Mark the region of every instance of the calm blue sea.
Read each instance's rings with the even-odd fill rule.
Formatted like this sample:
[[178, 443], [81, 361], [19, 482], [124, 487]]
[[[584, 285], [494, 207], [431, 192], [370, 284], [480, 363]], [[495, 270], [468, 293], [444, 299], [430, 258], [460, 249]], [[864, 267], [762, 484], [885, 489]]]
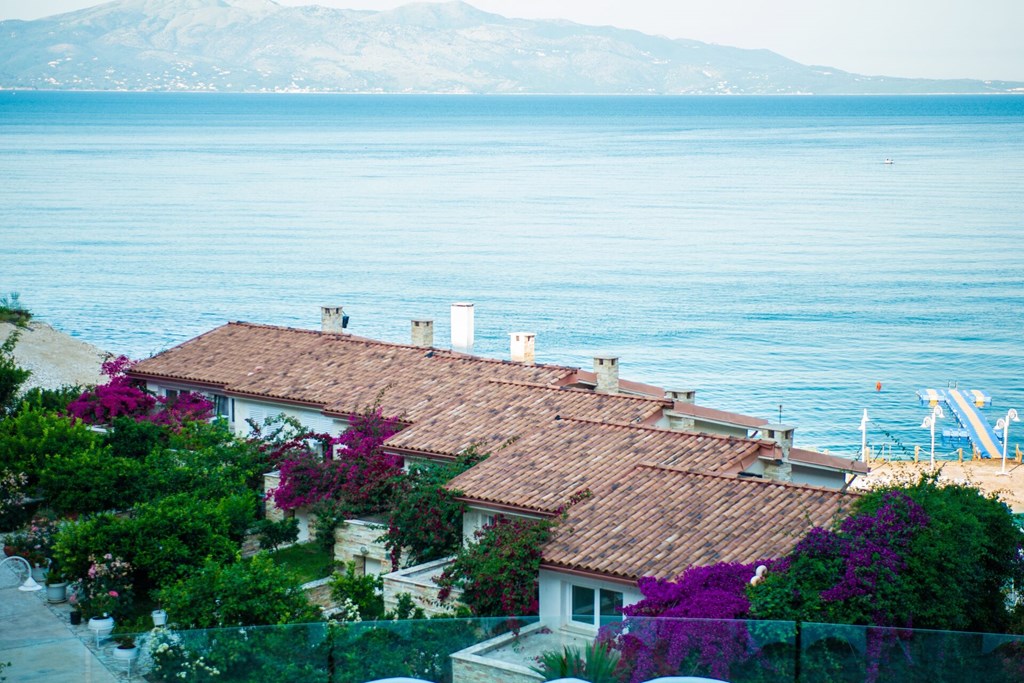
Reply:
[[[475, 301], [477, 353], [507, 358], [509, 331], [536, 331], [538, 360], [590, 367], [593, 352], [619, 352], [624, 376], [673, 388], [696, 387], [700, 403], [775, 419], [798, 425], [797, 443], [848, 453], [858, 449], [861, 409], [871, 412], [871, 442], [911, 448], [928, 440], [914, 391], [952, 381], [993, 394], [992, 422], [1010, 406], [1024, 411], [1024, 97], [724, 97], [720, 98], [331, 96], [0, 92], [0, 292], [19, 291], [30, 308], [57, 327], [111, 351], [144, 357], [232, 319], [316, 328], [321, 304], [345, 306], [354, 333], [404, 343], [413, 317], [435, 317], [438, 344], [447, 344], [449, 303]], [[1024, 442], [1024, 425], [1014, 425], [1010, 443]]]

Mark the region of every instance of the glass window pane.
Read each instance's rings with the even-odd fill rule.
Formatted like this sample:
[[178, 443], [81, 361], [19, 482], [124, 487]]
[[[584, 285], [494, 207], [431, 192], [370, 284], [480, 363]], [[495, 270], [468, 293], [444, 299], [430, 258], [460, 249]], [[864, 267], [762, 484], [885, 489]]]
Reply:
[[594, 625], [595, 597], [595, 592], [593, 589], [577, 586], [572, 586], [572, 621]]
[[609, 622], [607, 621], [621, 620], [621, 610], [623, 598], [623, 594], [620, 592], [600, 589], [600, 615], [602, 624]]

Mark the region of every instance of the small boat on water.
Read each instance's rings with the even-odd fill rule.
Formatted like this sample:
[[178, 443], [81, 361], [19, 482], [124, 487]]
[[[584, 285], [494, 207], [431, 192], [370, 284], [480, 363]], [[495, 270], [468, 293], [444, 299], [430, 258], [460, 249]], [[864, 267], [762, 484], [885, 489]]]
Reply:
[[882, 162], [886, 165], [893, 165], [894, 163], [893, 159], [889, 158], [885, 158], [884, 162]]

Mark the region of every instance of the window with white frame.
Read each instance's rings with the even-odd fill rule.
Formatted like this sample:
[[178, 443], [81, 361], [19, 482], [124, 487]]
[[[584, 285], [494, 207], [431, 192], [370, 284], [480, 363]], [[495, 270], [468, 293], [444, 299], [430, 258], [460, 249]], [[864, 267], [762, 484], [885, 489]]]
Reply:
[[571, 611], [571, 622], [596, 627], [622, 619], [621, 609], [623, 604], [623, 593], [606, 589], [583, 586], [574, 584], [569, 586], [569, 596]]

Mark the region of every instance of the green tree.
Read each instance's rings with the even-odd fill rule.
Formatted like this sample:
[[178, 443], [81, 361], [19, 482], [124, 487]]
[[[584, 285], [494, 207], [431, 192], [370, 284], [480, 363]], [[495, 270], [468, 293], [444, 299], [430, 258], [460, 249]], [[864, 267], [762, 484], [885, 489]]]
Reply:
[[855, 503], [852, 514], [834, 530], [814, 529], [799, 543], [793, 552], [770, 569], [766, 579], [750, 591], [752, 613], [760, 618], [966, 631], [1001, 631], [1009, 624], [1005, 591], [1012, 581], [1022, 586], [1021, 550], [1024, 539], [1008, 508], [996, 498], [967, 485], [938, 482], [936, 475], [925, 475], [912, 485], [882, 487], [865, 495]]
[[42, 470], [48, 459], [56, 457], [67, 456], [99, 448], [103, 438], [79, 420], [59, 415], [41, 408], [31, 407], [0, 421], [0, 451], [3, 455], [7, 466], [27, 474], [31, 484], [36, 483]]
[[14, 329], [0, 346], [0, 417], [13, 411], [18, 403], [18, 396], [22, 385], [30, 376], [31, 372], [18, 366], [13, 356], [13, 352], [19, 337], [19, 331]]
[[88, 449], [71, 454], [47, 458], [40, 474], [40, 486], [47, 500], [48, 505], [56, 511], [64, 514], [98, 512], [103, 510], [126, 509], [140, 500], [143, 489], [142, 483], [146, 476], [142, 463], [136, 460], [112, 456], [109, 449], [91, 445]]
[[901, 491], [922, 508], [929, 518], [927, 526], [912, 539], [905, 557], [906, 566], [898, 581], [898, 599], [907, 603], [915, 628], [992, 632], [1003, 630], [1007, 624], [1005, 589], [1010, 581], [1023, 586], [1024, 572], [1021, 555], [1024, 538], [1009, 508], [994, 495], [986, 495], [976, 488], [965, 484], [939, 482], [937, 476], [925, 474], [912, 486], [883, 488], [864, 495], [853, 508], [857, 514], [872, 514], [880, 508], [888, 492]]

